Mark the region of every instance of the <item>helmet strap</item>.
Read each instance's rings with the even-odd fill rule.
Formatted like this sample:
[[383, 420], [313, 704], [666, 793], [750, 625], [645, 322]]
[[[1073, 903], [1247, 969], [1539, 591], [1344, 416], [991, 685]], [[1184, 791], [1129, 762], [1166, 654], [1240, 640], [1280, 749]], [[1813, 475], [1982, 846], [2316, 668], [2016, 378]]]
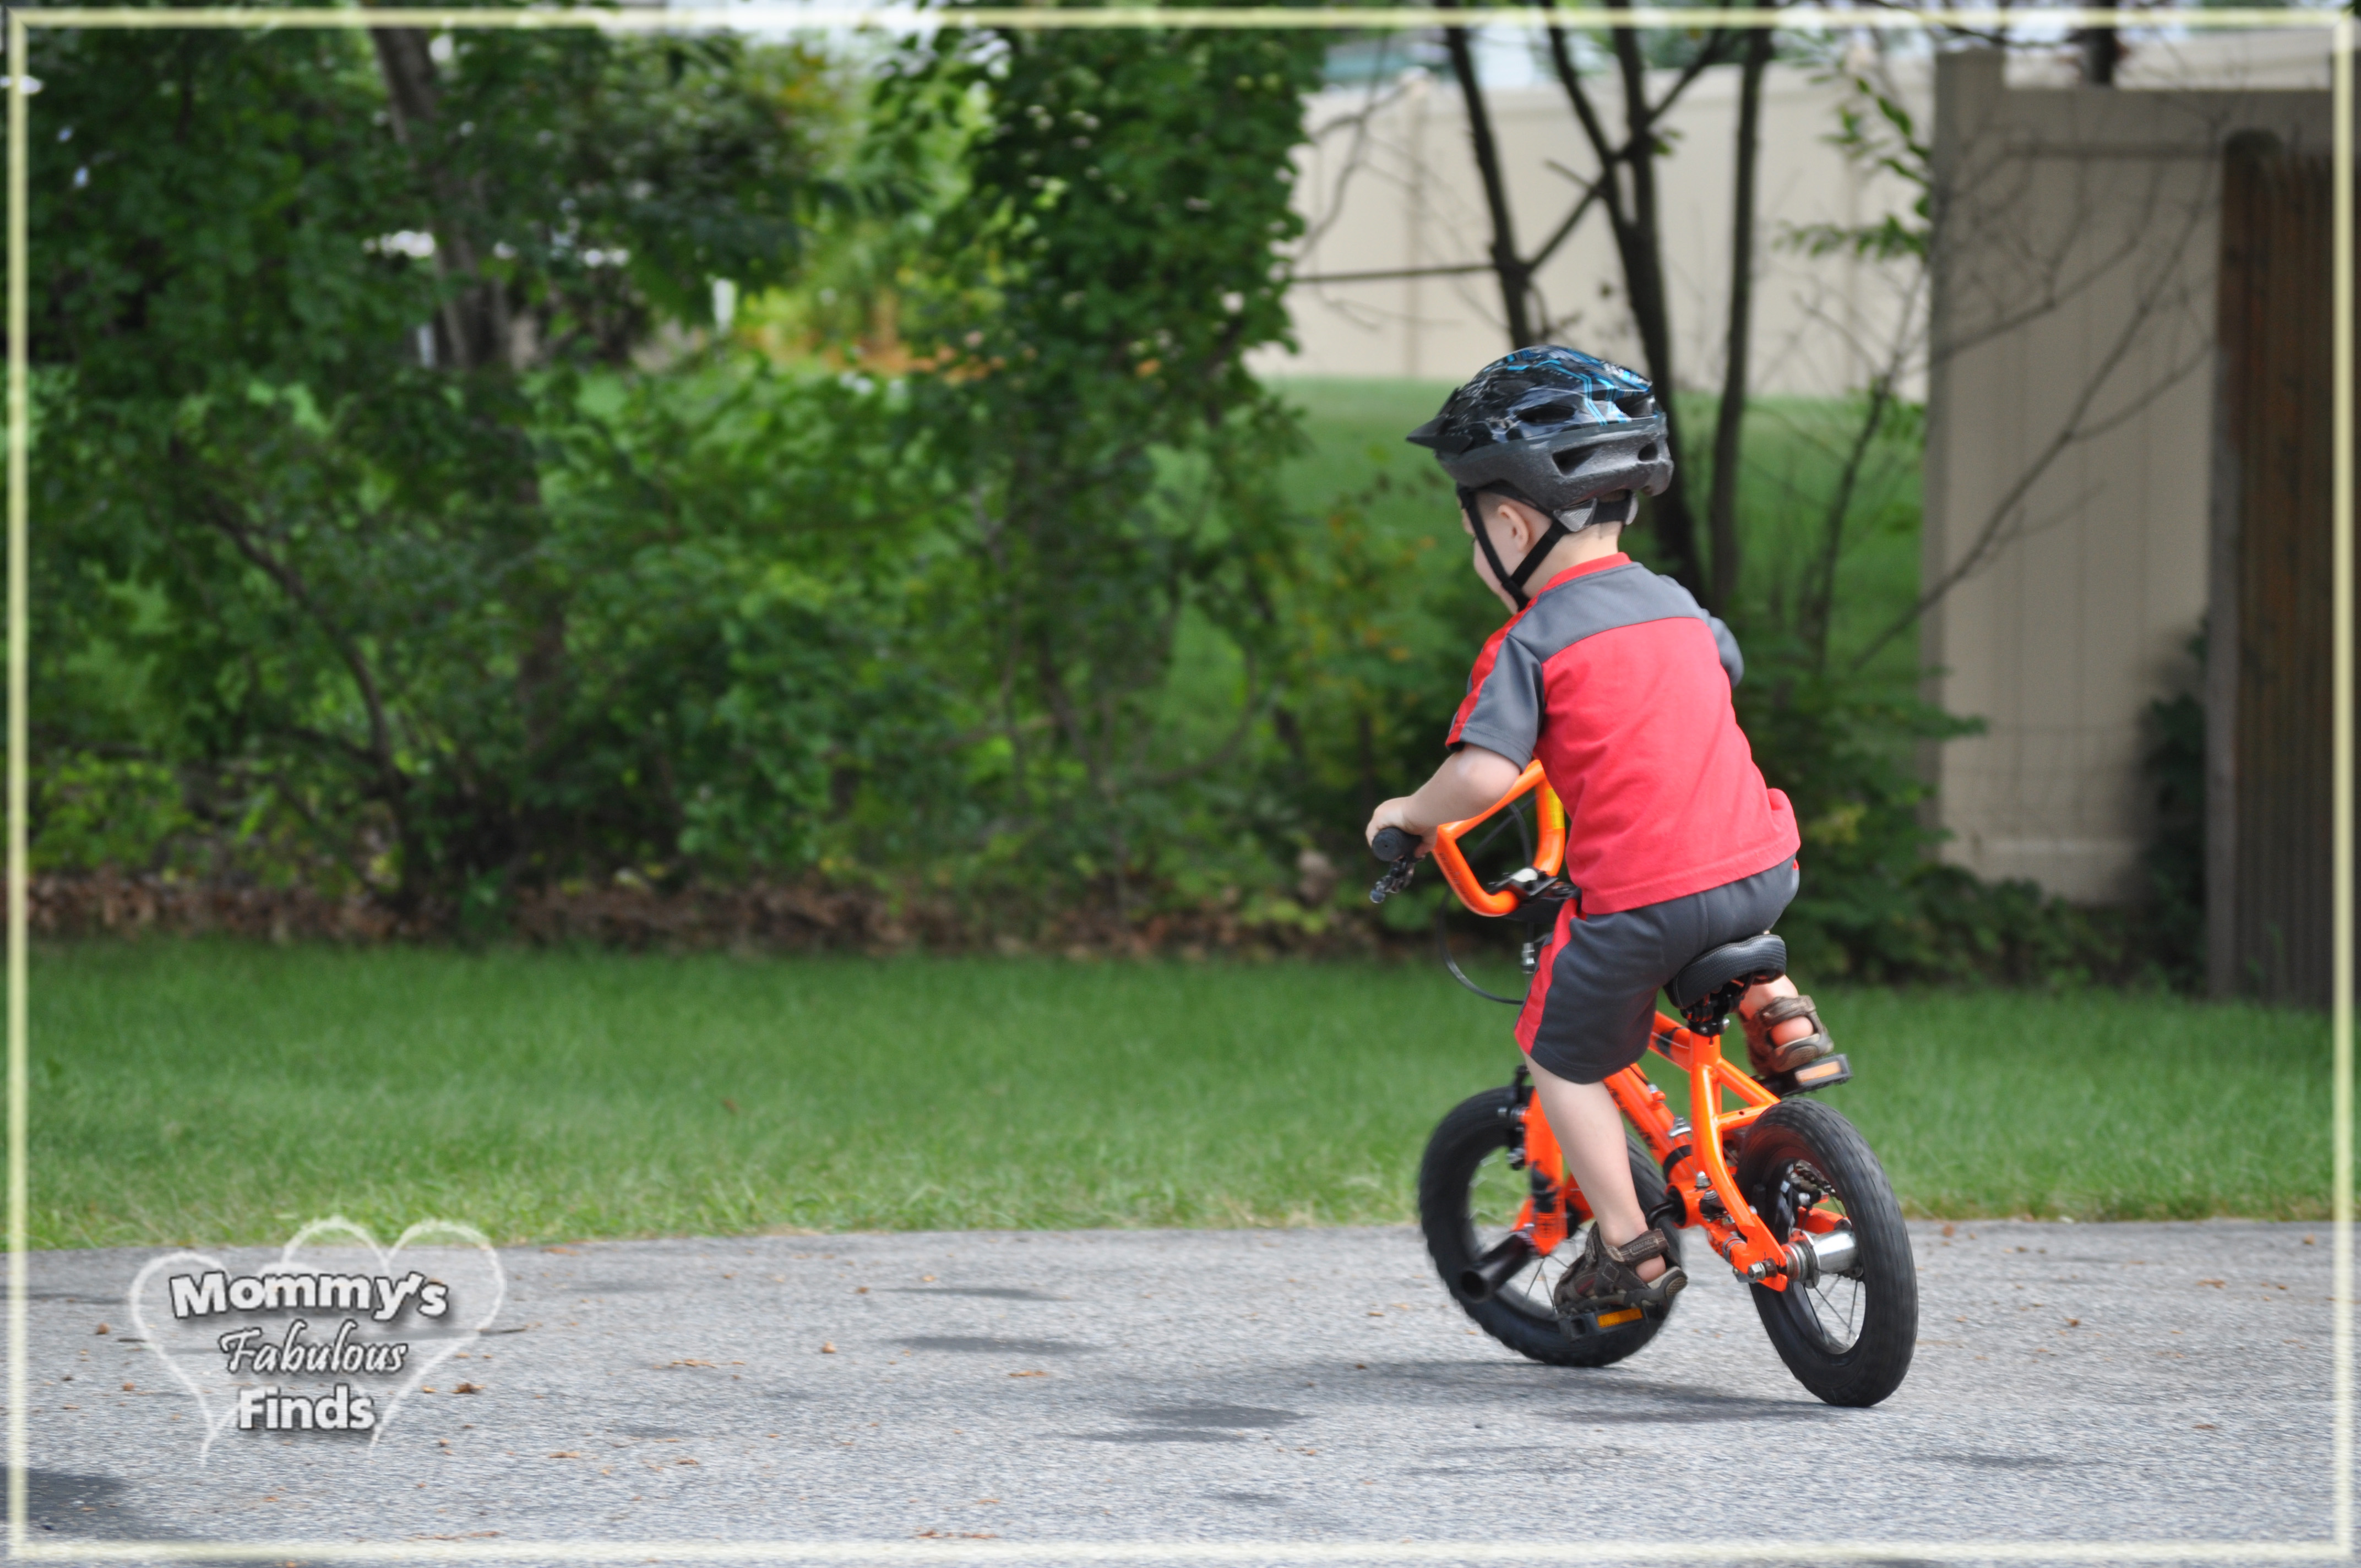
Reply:
[[1505, 567], [1489, 537], [1479, 505], [1479, 491], [1461, 485], [1457, 493], [1483, 555], [1496, 580], [1510, 596], [1520, 612], [1530, 605], [1530, 598], [1523, 586], [1556, 543], [1571, 532], [1561, 520], [1552, 515], [1551, 525], [1526, 553], [1513, 573]]

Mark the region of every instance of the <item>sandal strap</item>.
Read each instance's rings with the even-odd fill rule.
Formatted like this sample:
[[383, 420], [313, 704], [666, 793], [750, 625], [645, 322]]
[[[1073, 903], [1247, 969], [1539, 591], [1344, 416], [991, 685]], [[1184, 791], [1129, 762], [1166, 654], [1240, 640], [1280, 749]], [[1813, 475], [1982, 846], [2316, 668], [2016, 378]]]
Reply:
[[1806, 995], [1774, 998], [1758, 1010], [1754, 1019], [1758, 1025], [1766, 1027], [1801, 1018], [1808, 1018], [1817, 1032], [1824, 1028], [1812, 998]]
[[1669, 1256], [1671, 1250], [1669, 1239], [1660, 1226], [1643, 1232], [1631, 1241], [1620, 1245], [1602, 1244], [1603, 1255], [1610, 1260], [1629, 1266], [1657, 1257]]

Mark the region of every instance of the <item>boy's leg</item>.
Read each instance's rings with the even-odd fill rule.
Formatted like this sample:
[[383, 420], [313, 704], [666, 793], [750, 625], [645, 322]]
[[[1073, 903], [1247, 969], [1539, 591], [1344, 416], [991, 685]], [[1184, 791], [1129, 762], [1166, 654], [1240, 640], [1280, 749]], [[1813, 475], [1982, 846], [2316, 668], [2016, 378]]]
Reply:
[[[1529, 1060], [1538, 1100], [1562, 1152], [1570, 1176], [1588, 1204], [1606, 1242], [1620, 1246], [1649, 1229], [1631, 1177], [1622, 1116], [1604, 1083], [1576, 1083]], [[1636, 1266], [1641, 1278], [1653, 1281], [1667, 1266], [1663, 1258], [1651, 1258]]]

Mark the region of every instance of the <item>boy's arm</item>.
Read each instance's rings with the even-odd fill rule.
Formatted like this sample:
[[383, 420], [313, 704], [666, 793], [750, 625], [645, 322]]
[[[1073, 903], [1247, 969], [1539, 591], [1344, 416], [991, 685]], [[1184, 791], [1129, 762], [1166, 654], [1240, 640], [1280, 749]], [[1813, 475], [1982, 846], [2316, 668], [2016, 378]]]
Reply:
[[[1743, 679], [1744, 661], [1735, 637], [1724, 620], [1697, 606], [1708, 624], [1715, 642], [1719, 662], [1733, 690]], [[1672, 586], [1695, 607], [1696, 599], [1670, 576], [1659, 574], [1660, 580]]]
[[1437, 826], [1477, 815], [1506, 794], [1522, 774], [1522, 768], [1499, 753], [1477, 745], [1464, 744], [1444, 762], [1430, 780], [1411, 795], [1388, 800], [1375, 809], [1364, 837], [1372, 840], [1381, 828], [1398, 827], [1425, 840]]
[[1743, 680], [1744, 663], [1741, 652], [1730, 630], [1719, 618], [1708, 615], [1708, 619], [1716, 644], [1720, 663], [1733, 689]]

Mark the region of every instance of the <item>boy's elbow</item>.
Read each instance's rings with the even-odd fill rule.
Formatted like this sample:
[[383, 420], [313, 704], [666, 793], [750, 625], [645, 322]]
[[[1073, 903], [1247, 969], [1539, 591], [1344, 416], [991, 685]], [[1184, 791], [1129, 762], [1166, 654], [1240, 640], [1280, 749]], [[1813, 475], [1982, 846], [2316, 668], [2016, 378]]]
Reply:
[[1470, 744], [1462, 747], [1457, 755], [1459, 772], [1464, 782], [1495, 798], [1511, 789], [1522, 773], [1524, 768], [1503, 754], [1477, 745]]

